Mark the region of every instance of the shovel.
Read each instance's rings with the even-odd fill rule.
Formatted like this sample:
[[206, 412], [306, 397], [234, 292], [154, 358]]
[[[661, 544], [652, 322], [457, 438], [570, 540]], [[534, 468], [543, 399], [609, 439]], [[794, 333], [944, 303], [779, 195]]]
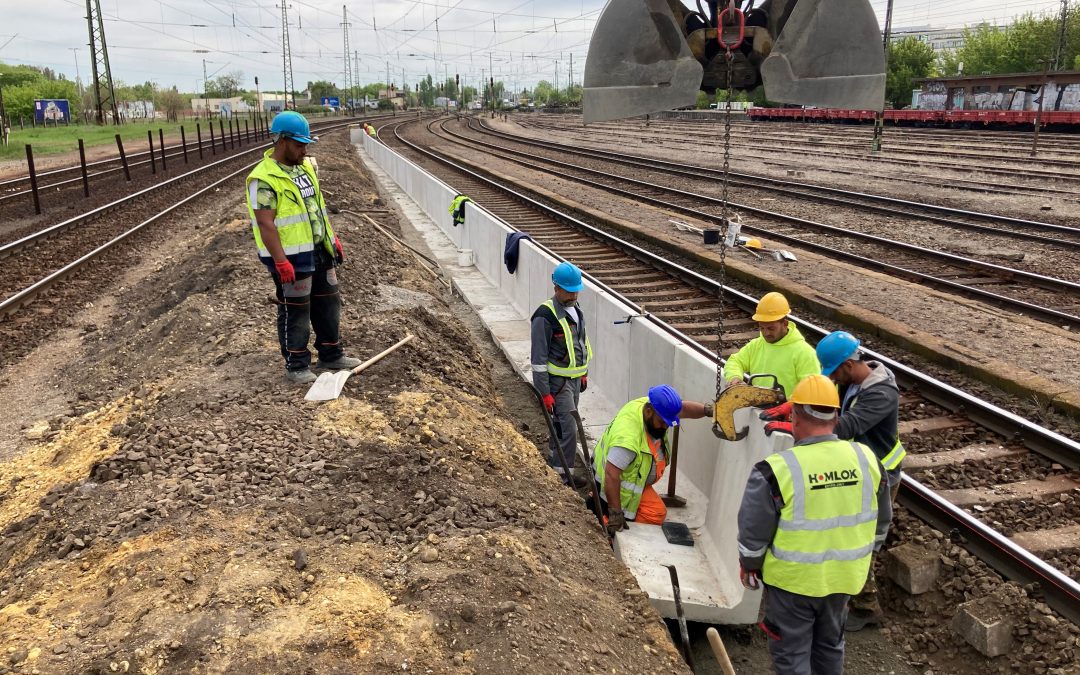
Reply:
[[350, 376], [361, 372], [412, 340], [416, 337], [410, 334], [391, 347], [376, 355], [352, 369], [333, 372], [325, 372], [319, 375], [305, 396], [305, 400], [312, 401], [325, 401], [337, 399], [340, 395], [347, 380]]

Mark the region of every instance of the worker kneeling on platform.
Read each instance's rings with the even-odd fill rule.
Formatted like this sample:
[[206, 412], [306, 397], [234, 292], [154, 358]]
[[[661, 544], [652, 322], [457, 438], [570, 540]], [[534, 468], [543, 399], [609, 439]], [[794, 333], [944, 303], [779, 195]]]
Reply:
[[884, 543], [892, 514], [885, 472], [875, 454], [863, 444], [839, 439], [834, 433], [840, 402], [836, 387], [828, 378], [818, 373], [801, 381], [791, 394], [794, 447], [758, 462], [751, 472], [738, 514], [740, 577], [745, 588], [756, 589], [762, 581], [766, 587], [764, 620], [760, 623], [768, 636], [768, 644], [776, 672], [782, 675], [838, 674], [843, 672], [845, 623], [849, 598], [861, 590], [870, 569], [872, 553]]
[[791, 310], [788, 301], [780, 292], [769, 292], [761, 298], [752, 317], [760, 331], [760, 335], [753, 339], [726, 361], [723, 375], [730, 385], [741, 385], [745, 374], [771, 374], [775, 377], [789, 399], [793, 389], [803, 378], [820, 372], [818, 361], [813, 347], [809, 345], [793, 322], [788, 319]]
[[677, 426], [682, 418], [690, 419], [713, 418], [712, 404], [683, 400], [673, 388], [665, 384], [649, 388], [647, 397], [638, 398], [625, 404], [604, 432], [594, 451], [594, 469], [610, 536], [625, 528], [627, 521], [659, 525], [666, 519], [666, 507], [652, 485], [662, 477], [671, 456], [667, 436], [669, 427]]

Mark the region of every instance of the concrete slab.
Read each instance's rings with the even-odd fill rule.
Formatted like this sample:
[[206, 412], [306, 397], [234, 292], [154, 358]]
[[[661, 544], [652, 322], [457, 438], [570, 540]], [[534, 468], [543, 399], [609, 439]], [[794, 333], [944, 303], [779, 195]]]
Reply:
[[980, 504], [990, 504], [1069, 492], [1075, 488], [1075, 480], [1067, 475], [1048, 476], [1045, 480], [1029, 480], [999, 485], [992, 488], [974, 488], [943, 490], [937, 490], [940, 496], [958, 506], [966, 506]]
[[1015, 447], [1009, 448], [998, 445], [988, 444], [977, 444], [953, 450], [932, 453], [908, 454], [903, 461], [903, 468], [908, 471], [974, 462], [989, 461], [1012, 456], [1027, 454], [1028, 450], [1022, 447]]
[[1034, 554], [1038, 554], [1057, 551], [1080, 549], [1080, 525], [1071, 525], [1060, 528], [1019, 533], [1010, 538], [1013, 542]]

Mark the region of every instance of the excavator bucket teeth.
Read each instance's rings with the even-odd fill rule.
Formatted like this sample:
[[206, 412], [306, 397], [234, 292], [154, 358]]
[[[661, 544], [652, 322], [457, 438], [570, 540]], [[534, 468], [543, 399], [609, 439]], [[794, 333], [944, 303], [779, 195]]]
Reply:
[[866, 110], [879, 110], [883, 102], [885, 87], [885, 66], [880, 27], [868, 0], [798, 0], [769, 55], [761, 65], [761, 76], [764, 83], [766, 98], [772, 101], [821, 107]]
[[586, 123], [630, 117], [695, 104], [702, 79], [703, 68], [694, 57], [666, 0], [609, 0], [599, 16], [590, 44], [584, 73], [583, 114]]

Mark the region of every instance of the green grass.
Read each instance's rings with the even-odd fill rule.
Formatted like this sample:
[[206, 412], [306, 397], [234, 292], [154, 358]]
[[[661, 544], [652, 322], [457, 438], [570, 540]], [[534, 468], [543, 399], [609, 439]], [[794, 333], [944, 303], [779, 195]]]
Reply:
[[[78, 151], [78, 138], [83, 139], [86, 148], [108, 144], [115, 151], [115, 134], [119, 133], [125, 144], [125, 151], [132, 152], [146, 149], [147, 130], [152, 130], [155, 147], [158, 143], [158, 129], [162, 129], [167, 137], [179, 135], [180, 124], [156, 120], [150, 123], [134, 122], [118, 126], [77, 125], [42, 128], [11, 129], [8, 146], [0, 146], [0, 160], [25, 159], [25, 145], [31, 143], [35, 157]], [[195, 142], [195, 121], [187, 121], [183, 124], [189, 142]], [[207, 121], [201, 121], [204, 138], [208, 140]], [[217, 123], [215, 119], [215, 135], [217, 132]]]

